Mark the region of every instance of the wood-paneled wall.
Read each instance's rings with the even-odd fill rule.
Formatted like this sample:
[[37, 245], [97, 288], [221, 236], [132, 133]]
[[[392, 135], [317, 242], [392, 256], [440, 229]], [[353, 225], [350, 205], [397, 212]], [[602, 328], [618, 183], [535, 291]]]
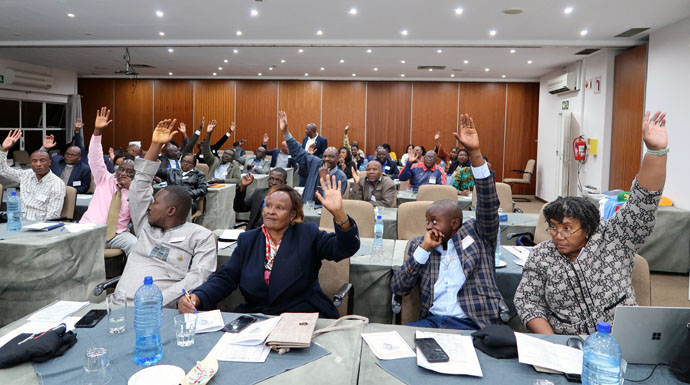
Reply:
[[642, 141], [640, 131], [640, 123], [644, 115], [644, 107], [647, 61], [647, 45], [646, 44], [631, 49], [616, 56], [614, 74], [614, 90], [612, 116], [611, 160], [610, 164], [609, 189], [618, 189], [629, 190], [632, 183], [639, 169], [641, 162]]
[[[459, 113], [471, 113], [479, 130], [484, 154], [488, 156], [499, 181], [504, 177], [517, 177], [510, 169], [523, 169], [528, 159], [536, 158], [536, 149], [539, 87], [538, 83], [467, 83], [393, 82], [207, 80], [139, 80], [134, 88], [128, 80], [94, 79], [78, 79], [88, 135], [98, 106], [105, 105], [114, 110], [112, 133], [104, 135], [104, 146], [125, 146], [129, 140], [141, 140], [146, 148], [149, 144], [151, 130], [157, 121], [165, 117], [174, 117], [186, 123], [189, 136], [200, 124], [202, 116], [219, 121], [212, 138], [212, 143], [225, 134], [231, 122], [237, 121], [237, 131], [223, 148], [229, 148], [235, 140], [247, 139], [246, 149], [255, 150], [260, 144], [264, 133], [269, 133], [271, 149], [283, 141], [278, 131], [276, 113], [281, 108], [288, 113], [290, 129], [299, 142], [304, 137], [304, 125], [314, 122], [318, 125], [320, 134], [328, 139], [331, 146], [341, 147], [343, 129], [347, 122], [351, 124], [350, 141], [358, 141], [367, 154], [372, 154], [377, 144], [388, 143], [400, 157], [409, 143], [422, 144], [428, 149], [434, 148], [434, 132], [441, 131], [441, 142], [447, 151], [456, 144], [452, 134], [458, 130]], [[514, 190], [527, 194], [534, 194], [534, 184]]]

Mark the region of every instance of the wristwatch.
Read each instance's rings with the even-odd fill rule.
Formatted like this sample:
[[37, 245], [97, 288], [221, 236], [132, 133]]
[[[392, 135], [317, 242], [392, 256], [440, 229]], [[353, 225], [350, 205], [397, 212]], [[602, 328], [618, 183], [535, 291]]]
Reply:
[[668, 146], [667, 147], [661, 150], [653, 150], [647, 149], [646, 153], [652, 155], [662, 156], [668, 154], [670, 150]]

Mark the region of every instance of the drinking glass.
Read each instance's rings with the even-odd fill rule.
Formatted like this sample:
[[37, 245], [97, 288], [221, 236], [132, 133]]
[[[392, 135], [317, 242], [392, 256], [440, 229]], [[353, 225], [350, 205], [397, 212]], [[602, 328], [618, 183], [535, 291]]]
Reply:
[[190, 346], [194, 344], [197, 320], [197, 313], [191, 313], [189, 314], [180, 314], [174, 317], [175, 330], [177, 341], [177, 345], [183, 347]]
[[127, 303], [125, 293], [119, 292], [115, 292], [106, 296], [106, 303], [108, 315], [109, 334], [119, 334], [125, 332], [125, 326]]
[[107, 356], [107, 352], [105, 347], [95, 346], [90, 348], [86, 351], [85, 358], [84, 369], [86, 376], [85, 385], [104, 385], [109, 383], [112, 377], [110, 373], [109, 362]]

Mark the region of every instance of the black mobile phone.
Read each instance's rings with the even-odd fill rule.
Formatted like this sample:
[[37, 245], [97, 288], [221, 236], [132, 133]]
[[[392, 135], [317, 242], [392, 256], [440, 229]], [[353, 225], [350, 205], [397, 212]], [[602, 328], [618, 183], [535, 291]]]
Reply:
[[92, 309], [78, 321], [75, 324], [75, 328], [91, 328], [97, 325], [99, 321], [107, 315], [107, 310], [99, 309]]
[[239, 333], [251, 324], [257, 320], [257, 318], [253, 316], [247, 315], [243, 315], [229, 323], [222, 329], [224, 332], [235, 333]]
[[449, 361], [449, 357], [434, 338], [423, 338], [419, 339], [415, 338], [415, 345], [421, 350], [427, 361], [431, 363], [440, 362], [445, 362]]

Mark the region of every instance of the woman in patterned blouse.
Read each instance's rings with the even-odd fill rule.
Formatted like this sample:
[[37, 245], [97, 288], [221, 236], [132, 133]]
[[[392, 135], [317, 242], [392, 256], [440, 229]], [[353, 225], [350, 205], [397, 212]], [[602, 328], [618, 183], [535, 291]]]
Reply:
[[522, 279], [515, 294], [515, 305], [522, 320], [531, 332], [547, 334], [588, 334], [596, 330], [596, 322], [601, 321], [612, 322], [615, 309], [618, 305], [636, 305], [635, 294], [632, 285], [632, 274], [635, 253], [639, 250], [653, 230], [657, 208], [665, 182], [668, 145], [664, 113], [658, 112], [652, 116], [647, 111], [642, 124], [642, 136], [648, 150], [644, 158], [638, 174], [632, 185], [628, 201], [610, 220], [600, 222], [597, 207], [585, 198], [561, 197], [544, 207], [544, 213], [552, 239], [541, 243], [533, 249], [524, 267]]

